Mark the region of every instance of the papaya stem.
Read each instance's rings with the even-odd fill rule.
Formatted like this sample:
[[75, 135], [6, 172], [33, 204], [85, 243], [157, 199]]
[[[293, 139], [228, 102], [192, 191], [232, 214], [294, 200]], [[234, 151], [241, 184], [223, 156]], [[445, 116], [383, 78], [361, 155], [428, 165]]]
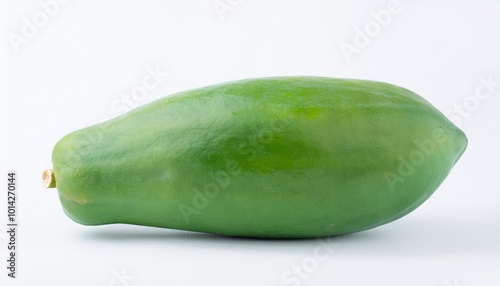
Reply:
[[55, 188], [56, 186], [56, 181], [54, 173], [55, 172], [51, 169], [46, 169], [48, 170], [44, 170], [42, 174], [43, 183], [43, 187], [46, 188]]

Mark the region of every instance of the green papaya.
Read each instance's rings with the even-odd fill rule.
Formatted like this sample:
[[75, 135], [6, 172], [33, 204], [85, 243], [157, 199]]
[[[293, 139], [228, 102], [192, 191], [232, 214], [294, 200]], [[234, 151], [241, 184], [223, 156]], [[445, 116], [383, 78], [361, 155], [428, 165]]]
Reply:
[[272, 238], [302, 238], [327, 236], [366, 230], [401, 218], [422, 204], [437, 189], [467, 147], [466, 135], [427, 101], [409, 90], [386, 83], [361, 80], [298, 76], [250, 79], [220, 84], [182, 92], [156, 100], [106, 122], [67, 134], [55, 145], [52, 156], [53, 169], [44, 173], [45, 187], [57, 187], [61, 204], [66, 214], [76, 222], [86, 225], [121, 223], [204, 232], [232, 236]]

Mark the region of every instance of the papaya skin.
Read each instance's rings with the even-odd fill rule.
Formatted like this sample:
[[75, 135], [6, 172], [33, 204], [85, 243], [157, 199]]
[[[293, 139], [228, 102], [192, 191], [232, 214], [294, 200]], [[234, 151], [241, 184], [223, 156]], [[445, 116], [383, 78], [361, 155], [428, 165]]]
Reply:
[[466, 135], [428, 102], [409, 90], [385, 83], [360, 80], [297, 76], [251, 79], [220, 84], [174, 94], [135, 109], [109, 121], [68, 134], [55, 145], [52, 157], [55, 181], [63, 209], [72, 220], [85, 225], [123, 223], [204, 232], [232, 236], [271, 238], [313, 238], [361, 231], [385, 224], [405, 216], [427, 200], [443, 181], [467, 147]]

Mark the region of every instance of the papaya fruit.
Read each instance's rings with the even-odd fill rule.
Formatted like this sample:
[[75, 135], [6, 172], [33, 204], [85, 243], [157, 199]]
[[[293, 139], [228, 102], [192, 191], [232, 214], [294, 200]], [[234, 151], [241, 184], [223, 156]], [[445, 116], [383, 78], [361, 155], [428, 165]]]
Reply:
[[76, 222], [86, 225], [122, 223], [211, 233], [230, 236], [270, 238], [312, 238], [361, 231], [385, 224], [405, 216], [427, 200], [443, 181], [467, 147], [466, 135], [427, 101], [407, 89], [386, 83], [362, 80], [296, 76], [249, 79], [215, 85], [178, 93], [149, 103], [110, 120], [66, 135], [54, 147], [52, 156], [53, 168], [44, 172], [44, 186], [57, 188], [64, 212]]

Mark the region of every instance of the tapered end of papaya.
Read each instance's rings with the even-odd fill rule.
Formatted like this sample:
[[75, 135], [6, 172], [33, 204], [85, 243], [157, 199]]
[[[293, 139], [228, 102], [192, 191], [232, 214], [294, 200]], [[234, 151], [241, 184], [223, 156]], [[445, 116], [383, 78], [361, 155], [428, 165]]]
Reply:
[[467, 149], [468, 143], [468, 139], [466, 135], [462, 130], [455, 126], [455, 130], [454, 143], [456, 157], [455, 158], [453, 165], [455, 165], [462, 156], [466, 149]]
[[46, 188], [55, 188], [56, 186], [56, 182], [54, 172], [52, 169], [46, 169], [48, 170], [44, 170], [42, 174], [43, 183], [43, 187]]

